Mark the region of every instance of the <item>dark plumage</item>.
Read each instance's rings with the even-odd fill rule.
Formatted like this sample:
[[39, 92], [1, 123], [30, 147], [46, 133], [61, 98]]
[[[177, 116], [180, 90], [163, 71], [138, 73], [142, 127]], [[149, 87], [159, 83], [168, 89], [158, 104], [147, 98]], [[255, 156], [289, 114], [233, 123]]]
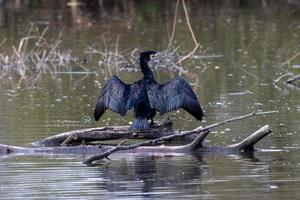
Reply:
[[149, 129], [148, 119], [151, 119], [151, 124], [153, 124], [153, 119], [157, 110], [161, 115], [167, 112], [181, 108], [183, 108], [198, 120], [201, 120], [203, 116], [203, 112], [196, 96], [191, 87], [183, 78], [179, 76], [172, 80], [164, 84], [160, 84], [155, 81], [153, 74], [148, 65], [148, 61], [154, 56], [156, 52], [152, 51], [141, 52], [140, 59], [140, 64], [144, 77], [132, 84], [126, 84], [120, 80], [117, 76], [112, 76], [102, 90], [97, 102], [94, 115], [96, 122], [102, 116], [106, 109], [109, 109], [120, 114], [120, 115], [124, 116], [128, 110], [134, 108], [134, 116], [135, 118], [130, 128], [132, 130], [145, 130]]

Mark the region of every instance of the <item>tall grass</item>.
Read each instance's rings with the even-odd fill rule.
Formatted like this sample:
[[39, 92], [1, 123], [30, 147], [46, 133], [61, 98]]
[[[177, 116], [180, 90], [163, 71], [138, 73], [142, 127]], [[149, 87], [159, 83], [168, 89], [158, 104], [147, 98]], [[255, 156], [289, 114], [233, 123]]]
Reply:
[[34, 28], [32, 24], [27, 34], [21, 39], [17, 45], [13, 45], [10, 52], [0, 52], [0, 72], [1, 76], [10, 75], [14, 75], [18, 76], [23, 79], [39, 76], [42, 74], [50, 73], [54, 73], [58, 71], [72, 71], [72, 65], [76, 64], [84, 70], [88, 70], [78, 62], [78, 58], [72, 55], [72, 50], [61, 50], [60, 46], [62, 42], [62, 33], [58, 34], [57, 38], [49, 39], [46, 36], [49, 27], [44, 28], [40, 32], [38, 28]]
[[[32, 24], [24, 37], [23, 36], [16, 45], [12, 45], [10, 49], [1, 50], [5, 43], [5, 38], [0, 44], [0, 78], [7, 76], [14, 77], [14, 79], [25, 79], [27, 80], [36, 79], [46, 74], [69, 73], [79, 73], [104, 72], [108, 77], [117, 71], [139, 71], [139, 54], [141, 50], [137, 48], [130, 50], [126, 49], [121, 51], [119, 48], [119, 37], [117, 37], [115, 44], [111, 44], [111, 41], [109, 47], [103, 34], [101, 45], [94, 43], [83, 50], [83, 54], [87, 58], [81, 59], [72, 53], [72, 50], [62, 48], [63, 36], [62, 32], [57, 35], [57, 37], [52, 38], [48, 36], [48, 27], [40, 28]], [[180, 48], [170, 45], [167, 49], [158, 53], [148, 64], [154, 69], [166, 69], [170, 71], [179, 71], [180, 74], [185, 72], [181, 64], [183, 60], [187, 58], [198, 59], [202, 59], [206, 57], [211, 57], [211, 55], [207, 55], [207, 51], [200, 48], [195, 52], [194, 50], [185, 56], [180, 56]]]

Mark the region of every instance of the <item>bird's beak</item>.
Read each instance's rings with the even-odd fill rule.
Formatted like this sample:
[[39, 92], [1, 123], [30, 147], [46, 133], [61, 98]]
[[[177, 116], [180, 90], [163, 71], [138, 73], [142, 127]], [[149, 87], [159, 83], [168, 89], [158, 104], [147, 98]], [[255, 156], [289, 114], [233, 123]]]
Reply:
[[150, 55], [150, 59], [153, 59], [158, 56], [159, 52], [157, 52], [155, 53]]

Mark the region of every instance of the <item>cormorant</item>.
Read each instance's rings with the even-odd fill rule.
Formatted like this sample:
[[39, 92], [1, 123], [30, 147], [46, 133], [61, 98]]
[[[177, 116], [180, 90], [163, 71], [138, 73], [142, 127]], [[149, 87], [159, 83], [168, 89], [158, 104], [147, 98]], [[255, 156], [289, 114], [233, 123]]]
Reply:
[[154, 51], [145, 51], [140, 54], [140, 66], [144, 77], [132, 84], [126, 84], [120, 80], [117, 76], [112, 76], [102, 90], [96, 104], [94, 115], [96, 122], [100, 118], [107, 109], [109, 109], [124, 116], [128, 110], [134, 108], [134, 120], [129, 130], [145, 130], [149, 129], [148, 119], [151, 119], [151, 126], [153, 123], [153, 119], [157, 110], [161, 115], [167, 112], [181, 108], [185, 110], [195, 117], [197, 120], [201, 120], [203, 116], [203, 111], [197, 98], [190, 85], [180, 76], [179, 76], [168, 82], [163, 84], [160, 84], [155, 81], [152, 71], [148, 66], [148, 62], [157, 53]]

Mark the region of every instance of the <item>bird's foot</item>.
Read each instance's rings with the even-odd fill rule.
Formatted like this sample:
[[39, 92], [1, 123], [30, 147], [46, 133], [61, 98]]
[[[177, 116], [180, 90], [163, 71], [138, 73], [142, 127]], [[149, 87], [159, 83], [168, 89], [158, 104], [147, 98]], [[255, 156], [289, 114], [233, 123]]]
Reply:
[[156, 125], [156, 124], [153, 119], [152, 119], [150, 123], [150, 127], [151, 127], [155, 125]]

